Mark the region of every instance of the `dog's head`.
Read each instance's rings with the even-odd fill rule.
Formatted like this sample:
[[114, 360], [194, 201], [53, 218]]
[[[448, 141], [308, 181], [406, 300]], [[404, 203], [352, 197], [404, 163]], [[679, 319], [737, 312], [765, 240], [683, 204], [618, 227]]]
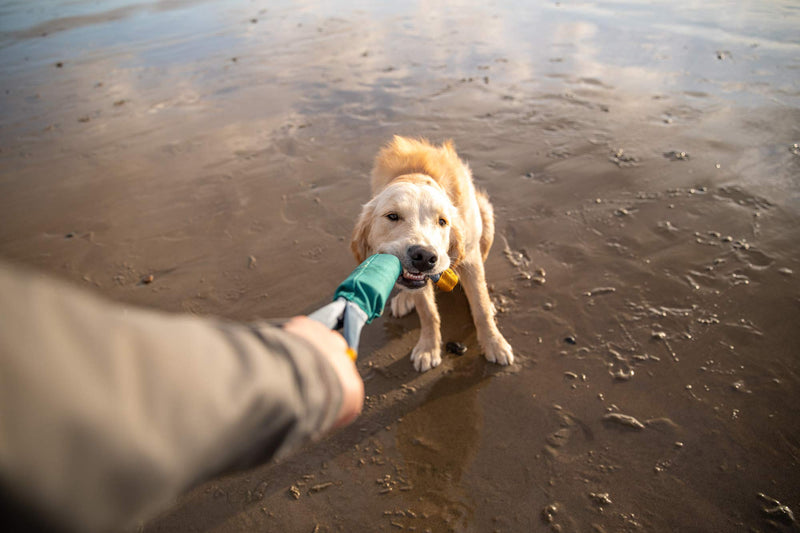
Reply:
[[375, 253], [385, 253], [394, 255], [400, 259], [404, 271], [397, 283], [409, 289], [418, 289], [425, 286], [428, 276], [440, 273], [450, 267], [457, 265], [463, 257], [464, 247], [458, 212], [443, 189], [430, 177], [420, 174], [409, 174], [395, 179], [368, 202], [363, 208], [354, 229], [351, 247], [356, 258], [360, 262]]

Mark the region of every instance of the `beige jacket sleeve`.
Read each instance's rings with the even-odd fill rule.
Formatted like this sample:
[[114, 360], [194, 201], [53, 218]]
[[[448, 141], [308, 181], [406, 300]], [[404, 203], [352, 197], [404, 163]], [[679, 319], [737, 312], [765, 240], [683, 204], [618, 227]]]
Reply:
[[126, 528], [172, 502], [176, 495], [203, 479], [230, 468], [282, 456], [332, 426], [341, 405], [342, 389], [325, 356], [298, 337], [265, 325], [252, 326], [137, 309], [111, 303], [40, 275], [23, 274], [0, 262], [0, 485], [75, 530], [92, 531]]

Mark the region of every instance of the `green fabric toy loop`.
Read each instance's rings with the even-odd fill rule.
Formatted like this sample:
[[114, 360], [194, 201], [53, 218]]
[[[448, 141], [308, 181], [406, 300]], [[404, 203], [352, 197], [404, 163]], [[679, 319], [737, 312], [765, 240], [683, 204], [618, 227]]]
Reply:
[[395, 284], [402, 271], [400, 260], [396, 256], [388, 254], [375, 254], [365, 260], [340, 284], [334, 295], [334, 300], [342, 297], [360, 307], [367, 314], [367, 323], [380, 316]]

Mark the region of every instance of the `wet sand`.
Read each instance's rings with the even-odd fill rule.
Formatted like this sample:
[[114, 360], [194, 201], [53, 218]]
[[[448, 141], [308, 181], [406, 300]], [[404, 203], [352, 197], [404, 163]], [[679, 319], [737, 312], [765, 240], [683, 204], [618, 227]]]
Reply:
[[417, 317], [381, 318], [364, 331], [359, 365], [369, 395], [361, 419], [286, 461], [210, 481], [184, 496], [143, 531], [459, 531], [794, 531], [800, 506], [800, 329], [800, 66], [799, 11], [791, 2], [549, 4], [470, 7], [438, 3], [382, 7], [346, 3], [186, 2], [62, 2], [46, 9], [13, 3], [0, 7], [0, 107], [0, 257], [58, 275], [115, 300], [161, 309], [248, 320], [309, 312], [326, 302], [334, 288], [354, 267], [348, 240], [358, 209], [368, 198], [367, 174], [376, 150], [394, 133], [452, 139], [495, 204], [498, 233], [486, 268], [501, 328], [516, 351], [518, 363], [506, 369], [486, 363], [480, 355], [463, 291], [440, 295], [444, 340], [466, 343], [465, 356], [446, 355], [441, 366], [425, 374], [414, 373], [408, 358], [418, 333]]

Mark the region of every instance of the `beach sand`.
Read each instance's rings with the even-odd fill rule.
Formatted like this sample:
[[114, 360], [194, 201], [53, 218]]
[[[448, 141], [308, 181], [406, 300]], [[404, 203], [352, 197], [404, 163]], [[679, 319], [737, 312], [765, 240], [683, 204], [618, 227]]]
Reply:
[[186, 2], [55, 2], [51, 5], [11, 3], [0, 8], [0, 257], [60, 276], [109, 298], [150, 308], [243, 320], [292, 316], [321, 307], [356, 264], [349, 250], [350, 232], [361, 205], [369, 199], [368, 175], [375, 152], [395, 134], [452, 140], [495, 206], [498, 230], [486, 269], [500, 328], [516, 351], [516, 364], [501, 368], [482, 359], [463, 291], [439, 295], [445, 341], [462, 342], [469, 350], [422, 375], [414, 371], [408, 357], [418, 335], [418, 317], [382, 317], [364, 330], [358, 366], [366, 384], [365, 412], [356, 422], [284, 461], [206, 482], [142, 528], [147, 532], [504, 531], [797, 531], [792, 512], [800, 512], [800, 84], [800, 11], [789, 1], [579, 4], [569, 2], [469, 4], [424, 2], [382, 7], [344, 2]]

